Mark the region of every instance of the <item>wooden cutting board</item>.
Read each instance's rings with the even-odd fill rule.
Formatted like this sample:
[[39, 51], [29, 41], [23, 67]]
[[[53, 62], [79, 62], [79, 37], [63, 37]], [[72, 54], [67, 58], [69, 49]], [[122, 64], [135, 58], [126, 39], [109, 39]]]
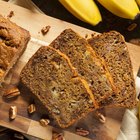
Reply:
[[[90, 37], [90, 35], [95, 32], [57, 19], [41, 14], [35, 13], [33, 8], [29, 10], [1, 1], [0, 2], [0, 12], [3, 16], [7, 16], [10, 11], [14, 11], [15, 15], [10, 19], [22, 27], [30, 31], [31, 35], [33, 39], [29, 43], [27, 48], [23, 55], [9, 75], [7, 79], [7, 83], [9, 83], [13, 86], [18, 84], [18, 77], [21, 70], [24, 66], [28, 60], [40, 46], [46, 42], [49, 43], [59, 35], [63, 30], [67, 28], [71, 28], [80, 34], [84, 37], [87, 33]], [[27, 111], [27, 107], [30, 103], [31, 98], [28, 93], [22, 93], [22, 95], [15, 99], [7, 101], [0, 97], [0, 125], [34, 136], [42, 139], [51, 140], [52, 134], [52, 130], [56, 128], [50, 126], [43, 128], [37, 121], [45, 114], [36, 113], [31, 116], [28, 115]], [[94, 114], [92, 113], [69, 128], [65, 130], [58, 130], [63, 132], [66, 140], [86, 140], [87, 138], [82, 137], [74, 133], [77, 126], [82, 127], [90, 131], [89, 138], [96, 140], [112, 140], [116, 139], [117, 135], [118, 135], [121, 124], [122, 118], [125, 110], [123, 109], [110, 108], [110, 109], [105, 108], [103, 111], [106, 117], [106, 121], [103, 125], [97, 118], [94, 118]], [[134, 70], [134, 75], [136, 76], [140, 63], [140, 47], [133, 45], [128, 43], [128, 46]], [[8, 112], [10, 105], [17, 105], [18, 109], [18, 114], [17, 118], [13, 121], [9, 121]], [[43, 36], [40, 32], [43, 26], [51, 25], [51, 28], [47, 35]]]

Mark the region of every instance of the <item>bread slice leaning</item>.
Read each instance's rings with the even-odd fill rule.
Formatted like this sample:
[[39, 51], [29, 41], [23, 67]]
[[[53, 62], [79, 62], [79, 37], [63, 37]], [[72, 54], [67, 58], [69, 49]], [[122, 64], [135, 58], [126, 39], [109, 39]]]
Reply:
[[78, 77], [74, 67], [72, 65], [68, 57], [59, 51], [52, 48], [48, 46], [49, 47], [41, 47], [32, 57], [23, 69], [20, 75], [21, 83], [25, 86], [41, 101], [52, 116], [56, 121], [60, 127], [65, 128], [69, 126], [82, 117], [83, 117], [88, 113], [92, 111], [96, 108], [97, 108], [95, 100], [93, 95], [87, 83], [84, 79]]
[[80, 76], [84, 78], [88, 83], [97, 103], [99, 103], [106, 98], [108, 98], [114, 92], [116, 93], [117, 91], [113, 83], [113, 80], [104, 63], [95, 53], [94, 51], [85, 39], [83, 38], [78, 34], [72, 30], [70, 29], [65, 29], [50, 45], [50, 46], [61, 51], [62, 53], [66, 54], [69, 58], [72, 64], [76, 69], [79, 75]]
[[115, 106], [132, 108], [133, 107], [136, 105], [136, 92], [135, 83], [134, 79], [132, 66], [129, 54], [128, 49], [123, 36], [119, 33], [115, 31], [109, 31], [111, 32], [101, 34], [101, 35], [96, 36], [88, 40], [89, 43], [98, 55], [105, 60], [107, 66], [109, 71], [111, 74], [116, 87], [118, 88], [119, 92], [117, 95], [115, 94], [109, 98], [108, 99], [108, 100], [102, 102], [103, 105]]

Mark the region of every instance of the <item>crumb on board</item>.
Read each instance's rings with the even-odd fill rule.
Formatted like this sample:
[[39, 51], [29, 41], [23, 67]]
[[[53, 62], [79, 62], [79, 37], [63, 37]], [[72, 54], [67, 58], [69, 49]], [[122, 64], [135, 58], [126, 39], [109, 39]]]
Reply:
[[85, 34], [85, 38], [88, 38], [88, 34]]
[[7, 16], [7, 18], [10, 18], [14, 16], [14, 11], [10, 11], [10, 12]]
[[46, 26], [42, 28], [41, 31], [42, 34], [45, 35], [47, 34], [51, 27], [52, 26]]

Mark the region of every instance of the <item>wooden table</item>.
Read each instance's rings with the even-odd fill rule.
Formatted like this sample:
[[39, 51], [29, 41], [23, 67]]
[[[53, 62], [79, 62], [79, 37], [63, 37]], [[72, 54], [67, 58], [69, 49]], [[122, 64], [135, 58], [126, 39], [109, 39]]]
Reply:
[[[0, 1], [0, 12], [3, 16], [7, 16], [11, 10], [16, 14], [10, 19], [24, 28], [30, 31], [32, 38], [28, 45], [28, 46], [25, 52], [9, 75], [7, 79], [7, 83], [9, 83], [14, 86], [18, 84], [18, 77], [22, 68], [23, 68], [27, 61], [42, 44], [48, 44], [60, 34], [63, 30], [67, 28], [71, 28], [82, 35], [84, 38], [85, 34], [89, 35], [95, 32], [60, 20], [41, 14], [34, 13], [32, 9], [28, 10], [2, 1]], [[56, 128], [50, 126], [45, 128], [41, 126], [38, 122], [42, 114], [36, 113], [30, 117], [27, 112], [27, 107], [29, 103], [31, 97], [28, 93], [24, 93], [16, 99], [8, 101], [6, 101], [1, 98], [0, 101], [0, 125], [31, 135], [37, 137], [48, 140], [51, 140], [52, 134], [52, 130]], [[111, 140], [116, 139], [121, 125], [122, 118], [124, 113], [124, 109], [119, 109], [114, 108], [110, 109], [103, 109], [106, 116], [106, 123], [104, 124], [100, 123], [97, 119], [94, 118], [92, 113], [73, 126], [68, 129], [63, 130], [66, 140], [85, 140], [88, 139], [77, 135], [71, 132], [75, 132], [75, 127], [80, 126], [90, 129], [90, 133], [89, 137], [95, 140]], [[133, 65], [134, 71], [134, 75], [136, 76], [140, 62], [139, 63], [140, 57], [140, 47], [133, 45], [128, 43], [128, 46]], [[8, 112], [10, 105], [17, 105], [18, 109], [18, 114], [17, 118], [13, 121], [9, 121]], [[50, 25], [51, 28], [47, 35], [43, 36], [40, 31], [45, 25]]]

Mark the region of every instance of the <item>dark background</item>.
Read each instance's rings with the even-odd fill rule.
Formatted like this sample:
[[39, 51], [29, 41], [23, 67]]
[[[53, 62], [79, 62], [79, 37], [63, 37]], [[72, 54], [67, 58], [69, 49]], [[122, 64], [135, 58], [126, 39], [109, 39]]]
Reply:
[[[44, 13], [50, 16], [61, 19], [86, 28], [99, 32], [105, 32], [111, 30], [116, 30], [123, 34], [125, 37], [126, 41], [130, 41], [132, 39], [136, 39], [140, 38], [140, 16], [139, 16], [134, 20], [130, 20], [122, 18], [120, 18], [112, 14], [104, 8], [97, 2], [96, 2], [100, 10], [102, 17], [103, 21], [97, 25], [95, 26], [90, 25], [81, 21], [76, 18], [70, 13], [60, 4], [58, 0], [32, 0]], [[133, 23], [136, 23], [137, 25], [137, 26], [134, 30], [130, 31], [128, 31], [128, 27]]]

